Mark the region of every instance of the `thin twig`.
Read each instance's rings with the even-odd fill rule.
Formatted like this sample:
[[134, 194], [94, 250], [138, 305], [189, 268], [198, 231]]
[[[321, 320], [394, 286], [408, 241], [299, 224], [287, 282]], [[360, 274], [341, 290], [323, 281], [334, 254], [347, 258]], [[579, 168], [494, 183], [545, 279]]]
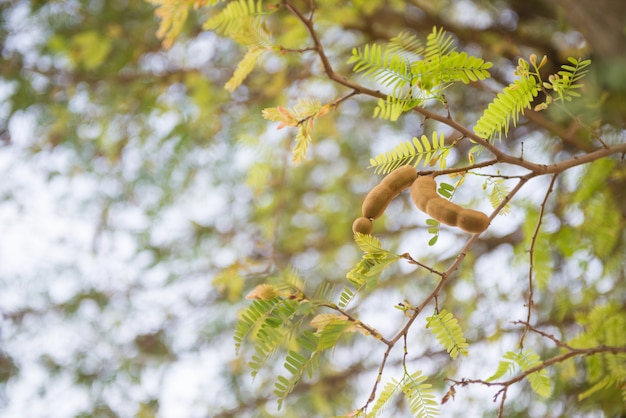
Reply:
[[[615, 354], [626, 353], [626, 346], [621, 347], [617, 346], [609, 346], [601, 345], [601, 346], [583, 349], [570, 348], [567, 352], [552, 357], [533, 367], [526, 369], [516, 376], [506, 381], [494, 382], [478, 379], [465, 379], [457, 380], [446, 378], [447, 381], [453, 382], [453, 386], [467, 386], [471, 384], [480, 384], [486, 386], [499, 386], [505, 389], [534, 373], [542, 370], [552, 365], [561, 363], [573, 357], [580, 356], [591, 356], [596, 354], [607, 353]], [[502, 389], [497, 392], [496, 397], [501, 393], [506, 393]]]
[[385, 351], [383, 355], [383, 359], [379, 367], [377, 377], [369, 397], [364, 406], [359, 409], [361, 411], [366, 411], [370, 403], [373, 402], [376, 396], [377, 388], [382, 379], [382, 375], [389, 355], [394, 345], [389, 345]]
[[556, 336], [547, 333], [536, 328], [529, 323], [524, 321], [514, 321], [513, 324], [519, 324], [524, 325], [526, 330], [536, 333], [544, 337], [549, 339], [555, 343], [559, 347], [569, 350], [574, 350], [574, 348], [558, 339]]
[[404, 253], [401, 257], [407, 259], [410, 264], [418, 265], [420, 267], [428, 271], [441, 277], [443, 277], [443, 273], [420, 262], [416, 260], [408, 253]]
[[[558, 173], [554, 173], [552, 177], [550, 183], [540, 207], [539, 217], [534, 232], [532, 236], [529, 251], [529, 272], [528, 277], [529, 285], [529, 289], [527, 305], [527, 314], [526, 323], [530, 325], [530, 321], [534, 302], [533, 298], [534, 294], [533, 276], [534, 270], [534, 257], [536, 241], [541, 227], [547, 201], [553, 189]], [[523, 332], [518, 347], [523, 348], [524, 340], [528, 330], [527, 326]]]
[[504, 416], [504, 407], [507, 395], [507, 390], [506, 386], [502, 391], [502, 395], [498, 412], [497, 418], [503, 418]]
[[382, 342], [388, 346], [393, 345], [390, 341], [384, 338], [381, 333], [374, 328], [364, 323], [347, 312], [335, 304], [327, 302], [328, 303], [320, 303], [319, 306], [323, 306], [329, 308], [338, 312], [342, 315], [346, 317], [349, 321], [354, 323], [356, 326], [360, 327], [365, 330], [376, 339]]

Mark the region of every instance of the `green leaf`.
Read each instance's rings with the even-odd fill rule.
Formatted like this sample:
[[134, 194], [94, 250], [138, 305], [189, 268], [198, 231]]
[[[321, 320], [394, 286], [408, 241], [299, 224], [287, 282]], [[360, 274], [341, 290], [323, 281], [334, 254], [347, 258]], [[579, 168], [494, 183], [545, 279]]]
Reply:
[[384, 86], [392, 86], [395, 93], [411, 83], [411, 75], [410, 64], [402, 54], [395, 53], [379, 45], [372, 44], [365, 46], [363, 50], [353, 49], [351, 58], [348, 60], [348, 64], [355, 64], [352, 70], [356, 73], [362, 73], [366, 78], [378, 81]]
[[449, 200], [452, 196], [454, 191], [455, 191], [455, 187], [453, 185], [443, 182], [441, 182], [438, 187], [438, 193], [443, 197]]
[[[486, 380], [489, 382], [494, 381], [513, 371], [518, 364], [522, 372], [542, 364], [540, 357], [529, 349], [519, 352], [507, 352], [504, 356], [498, 367], [497, 372]], [[552, 394], [552, 385], [546, 370], [544, 368], [526, 376], [526, 380], [530, 383], [532, 390], [540, 396], [547, 398]]]
[[507, 135], [512, 121], [514, 126], [525, 109], [530, 108], [533, 101], [541, 89], [541, 86], [535, 78], [531, 76], [519, 78], [510, 85], [506, 87], [486, 109], [474, 128], [475, 133], [480, 136], [489, 140], [496, 138], [501, 139], [502, 135]]
[[428, 37], [425, 49], [413, 35], [401, 34], [389, 41], [387, 45], [369, 44], [362, 49], [353, 49], [348, 64], [354, 64], [353, 71], [375, 81], [384, 87], [390, 88], [392, 92], [386, 99], [379, 99], [373, 115], [394, 122], [403, 113], [430, 98], [442, 99], [442, 90], [453, 82], [459, 81], [465, 83], [484, 79], [490, 76], [488, 69], [492, 65], [476, 57], [470, 56], [466, 53], [455, 53], [453, 46], [453, 37], [441, 29], [433, 28], [433, 32]]
[[236, 325], [234, 336], [236, 351], [238, 352], [244, 339], [251, 331], [254, 328], [264, 321], [271, 313], [273, 309], [281, 300], [280, 298], [276, 298], [266, 301], [256, 300], [243, 312], [241, 313]]
[[259, 57], [265, 52], [265, 50], [257, 47], [249, 48], [243, 59], [238, 64], [233, 75], [226, 83], [224, 87], [227, 91], [232, 92], [243, 83], [245, 79], [253, 70]]
[[439, 57], [449, 52], [454, 51], [453, 46], [453, 38], [442, 28], [433, 27], [432, 32], [428, 35], [426, 47], [425, 51], [424, 56], [426, 60], [431, 59], [435, 57]]
[[348, 287], [344, 287], [339, 297], [339, 300], [338, 305], [341, 309], [345, 309], [353, 299], [355, 297], [355, 293], [349, 288]]
[[338, 342], [342, 335], [349, 329], [355, 330], [355, 324], [349, 320], [343, 319], [335, 319], [324, 326], [322, 330], [318, 332], [319, 336], [319, 340], [317, 350], [322, 351], [334, 347]]
[[402, 388], [401, 383], [395, 379], [391, 379], [390, 381], [386, 383], [383, 389], [379, 395], [371, 411], [367, 415], [367, 417], [378, 417], [382, 413], [389, 402]]
[[382, 271], [400, 258], [402, 256], [383, 249], [379, 240], [375, 237], [371, 235], [357, 233], [354, 240], [364, 253], [363, 258], [345, 275], [355, 287], [365, 286], [368, 288], [375, 286], [377, 280]]
[[[296, 326], [293, 320], [297, 313], [300, 302], [295, 300], [278, 298], [278, 302], [273, 305], [270, 310], [261, 315], [264, 319], [254, 336], [255, 342], [254, 347], [255, 353], [248, 364], [252, 371], [252, 376], [255, 376], [260, 369], [265, 363], [276, 351], [276, 350], [291, 340], [293, 331]], [[263, 301], [254, 301], [255, 304]], [[257, 319], [256, 324], [260, 321]]]
[[206, 21], [203, 27], [207, 30], [213, 30], [223, 35], [227, 36], [236, 31], [240, 30], [251, 23], [249, 17], [262, 15], [262, 1], [246, 0], [235, 0], [230, 2], [217, 14]]
[[403, 32], [390, 40], [388, 44], [388, 51], [402, 56], [406, 58], [416, 59], [423, 54], [424, 48], [420, 40], [414, 35], [412, 35], [407, 32]]
[[387, 96], [386, 100], [379, 99], [375, 108], [374, 111], [373, 117], [392, 121], [396, 121], [403, 113], [419, 103], [420, 102], [409, 99], [402, 99], [391, 96]]
[[450, 147], [446, 147], [443, 133], [433, 132], [431, 140], [425, 134], [419, 138], [415, 137], [410, 141], [405, 141], [400, 143], [391, 150], [376, 156], [370, 160], [370, 166], [375, 168], [377, 174], [381, 173], [386, 174], [403, 165], [412, 165], [416, 167], [422, 160], [424, 166], [428, 165], [434, 158], [442, 158], [444, 151], [450, 150]]
[[605, 389], [616, 382], [611, 376], [605, 375], [602, 379], [597, 382], [591, 387], [578, 395], [577, 398], [579, 402], [591, 396], [600, 391]]
[[284, 400], [293, 390], [298, 381], [300, 380], [305, 372], [311, 378], [319, 362], [319, 353], [316, 349], [319, 341], [317, 336], [310, 331], [304, 331], [296, 340], [297, 345], [301, 346], [301, 351], [289, 350], [285, 360], [284, 366], [291, 376], [287, 377], [280, 375], [278, 376], [274, 386], [274, 393], [277, 395], [278, 407], [280, 409]]
[[580, 97], [580, 94], [574, 90], [582, 88], [582, 84], [576, 82], [583, 78], [589, 71], [585, 68], [590, 65], [591, 61], [589, 60], [583, 60], [570, 57], [567, 59], [572, 65], [565, 64], [561, 66], [562, 70], [549, 77], [549, 82], [543, 84], [548, 89], [552, 89], [558, 96], [557, 100], [568, 101], [575, 97]]
[[364, 252], [362, 260], [346, 275], [357, 288], [365, 284], [369, 287], [373, 285], [380, 272], [394, 262], [401, 258], [401, 255], [389, 251], [383, 248], [381, 243], [375, 236], [357, 233], [355, 236], [355, 241], [360, 248]]
[[[491, 205], [494, 209], [498, 207], [505, 199], [509, 195], [510, 190], [506, 183], [504, 179], [490, 179], [488, 183], [492, 186], [488, 196]], [[511, 208], [509, 204], [506, 204], [499, 213], [501, 215], [505, 215], [510, 213]]]
[[486, 380], [488, 382], [496, 381], [506, 375], [512, 373], [515, 369], [516, 364], [515, 359], [517, 357], [517, 353], [509, 351], [503, 356], [503, 360], [500, 361], [497, 369], [495, 373]]
[[423, 418], [430, 418], [435, 417], [439, 414], [438, 403], [434, 394], [433, 393], [432, 384], [422, 383], [427, 380], [427, 376], [421, 375], [421, 370], [403, 379], [403, 383], [402, 390], [409, 405], [410, 412], [416, 417]]
[[[534, 392], [543, 397], [546, 398], [550, 396], [552, 392], [552, 386], [549, 377], [545, 368], [530, 374], [525, 378], [529, 381]], [[538, 354], [533, 353], [529, 348], [517, 354], [516, 362], [523, 371], [525, 371], [541, 364], [541, 359]]]
[[427, 326], [435, 336], [440, 344], [450, 355], [455, 360], [459, 354], [466, 356], [468, 355], [468, 345], [457, 319], [449, 312], [444, 309], [427, 318]]

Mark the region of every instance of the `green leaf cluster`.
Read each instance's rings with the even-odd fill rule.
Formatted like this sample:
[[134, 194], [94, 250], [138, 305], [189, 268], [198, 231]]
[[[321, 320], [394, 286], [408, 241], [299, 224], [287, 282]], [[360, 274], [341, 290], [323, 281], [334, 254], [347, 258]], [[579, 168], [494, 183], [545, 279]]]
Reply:
[[299, 300], [286, 297], [275, 297], [268, 300], [255, 300], [241, 314], [236, 326], [234, 337], [238, 352], [244, 339], [248, 338], [254, 342], [254, 352], [248, 365], [250, 367], [252, 376], [256, 376], [258, 372], [279, 349], [286, 349], [287, 353], [285, 358], [284, 367], [291, 374], [287, 377], [279, 375], [275, 384], [275, 393], [278, 397], [278, 405], [281, 406], [284, 399], [293, 389], [295, 385], [302, 377], [305, 372], [311, 377], [317, 365], [319, 350], [318, 343], [319, 337], [309, 329], [303, 327], [303, 323], [312, 311], [316, 304], [303, 298]]
[[[500, 362], [496, 371], [492, 376], [487, 379], [488, 382], [496, 381], [504, 376], [513, 372], [518, 366], [523, 372], [542, 364], [540, 356], [528, 349], [526, 349], [518, 352], [508, 351]], [[542, 368], [525, 376], [526, 380], [530, 383], [532, 390], [540, 396], [546, 398], [550, 396], [552, 392], [552, 385], [546, 369]]]
[[264, 9], [262, 0], [236, 0], [230, 2], [213, 16], [207, 19], [203, 26], [204, 30], [211, 30], [223, 36], [229, 37], [238, 43], [247, 47], [247, 51], [242, 60], [238, 63], [232, 76], [226, 83], [224, 87], [227, 91], [232, 92], [239, 87], [253, 70], [259, 58], [266, 52], [274, 48], [271, 34], [262, 17], [271, 12]]
[[[275, 279], [273, 284], [265, 283], [258, 286], [247, 296], [254, 301], [240, 313], [234, 333], [235, 346], [238, 354], [244, 339], [252, 340], [254, 353], [248, 363], [252, 376], [256, 376], [259, 371], [279, 350], [285, 353], [284, 367], [290, 374], [278, 375], [273, 391], [277, 395], [278, 407], [281, 408], [284, 400], [293, 390], [298, 381], [306, 374], [310, 379], [318, 368], [321, 353], [337, 345], [342, 336], [358, 331], [364, 335], [380, 339], [380, 334], [356, 319], [342, 314], [318, 313], [323, 307], [342, 312], [328, 298], [333, 292], [333, 286], [322, 284], [314, 293], [314, 298], [309, 299], [302, 290], [301, 280], [295, 272], [290, 270]], [[364, 247], [370, 245], [363, 242]]]
[[455, 82], [468, 83], [472, 81], [483, 80], [491, 76], [488, 71], [492, 64], [477, 57], [471, 56], [464, 52], [459, 53], [454, 50], [452, 37], [442, 29], [434, 28], [427, 38], [425, 47], [414, 35], [403, 33], [389, 41], [386, 46], [368, 44], [362, 49], [353, 49], [349, 64], [354, 64], [353, 71], [377, 82], [382, 86], [391, 89], [391, 94], [385, 99], [379, 99], [374, 116], [393, 121], [397, 120], [400, 115], [428, 99], [443, 100], [443, 90]]
[[583, 83], [578, 83], [588, 72], [587, 67], [591, 64], [591, 60], [586, 60], [569, 57], [567, 61], [571, 64], [565, 64], [561, 66], [562, 69], [556, 74], [550, 75], [547, 82], [543, 82], [543, 86], [547, 89], [552, 90], [557, 94], [559, 100], [564, 101], [571, 101], [572, 99], [582, 96], [576, 91], [583, 87]]
[[422, 161], [425, 166], [437, 160], [442, 169], [446, 167], [446, 159], [453, 145], [446, 146], [443, 133], [439, 134], [434, 131], [430, 140], [425, 134], [419, 138], [415, 137], [410, 141], [406, 141], [399, 144], [391, 150], [376, 156], [370, 160], [370, 166], [375, 168], [376, 174], [386, 174], [401, 166], [411, 164], [416, 167]]
[[262, 8], [263, 4], [262, 0], [236, 0], [230, 2], [216, 14], [208, 19], [203, 26], [205, 30], [213, 30], [223, 35], [229, 36], [241, 32], [248, 25], [253, 22], [252, 18], [263, 14]]
[[369, 288], [374, 287], [382, 271], [402, 257], [399, 255], [384, 249], [380, 241], [375, 237], [371, 235], [356, 233], [354, 238], [356, 243], [364, 253], [362, 259], [345, 275], [348, 279], [355, 287], [360, 288], [364, 287]]
[[468, 356], [468, 345], [457, 319], [449, 312], [444, 309], [427, 318], [427, 326], [435, 336], [440, 344], [450, 355], [452, 359], [456, 359], [459, 355]]
[[280, 122], [277, 129], [281, 129], [286, 126], [291, 127], [297, 127], [297, 133], [295, 139], [296, 144], [293, 151], [293, 156], [292, 163], [297, 164], [303, 161], [306, 155], [309, 146], [312, 141], [311, 133], [314, 127], [315, 121], [328, 113], [330, 109], [329, 105], [322, 105], [319, 100], [307, 99], [300, 99], [293, 108], [285, 108], [280, 106], [273, 108], [267, 108], [263, 110], [262, 114], [265, 119]]
[[[610, 303], [596, 307], [587, 314], [581, 314], [577, 316], [577, 322], [584, 327], [584, 331], [567, 343], [574, 348], [591, 348], [600, 346], [621, 347], [626, 346], [626, 313], [622, 307], [615, 303]], [[591, 386], [577, 396], [579, 400], [589, 398], [601, 391], [611, 387], [621, 390], [623, 402], [626, 407], [626, 359], [626, 353], [604, 353], [585, 357], [585, 364], [586, 380]]]
[[[432, 235], [428, 242], [428, 246], [433, 246], [437, 243], [439, 236], [441, 224], [440, 222], [431, 218], [426, 219], [426, 223], [428, 226], [427, 232]], [[438, 194], [447, 199], [450, 200], [456, 191], [456, 187], [464, 181], [464, 177], [460, 177], [462, 178], [457, 182], [457, 186], [455, 186], [445, 182], [440, 182], [437, 190]]]
[[297, 327], [298, 318], [296, 316], [300, 302], [288, 299], [280, 298], [268, 311], [261, 311], [262, 322], [258, 321], [254, 323], [260, 325], [254, 335], [255, 342], [254, 347], [255, 353], [248, 364], [251, 369], [252, 374], [254, 377], [266, 362], [276, 351], [280, 347], [286, 346], [291, 341], [293, 329]]
[[[506, 183], [505, 179], [497, 178], [488, 178], [485, 183], [483, 187], [485, 188], [490, 186], [490, 190], [488, 196], [489, 201], [491, 205], [494, 209], [498, 207], [505, 199], [509, 193], [510, 189]], [[506, 203], [498, 214], [505, 215], [510, 213], [511, 209], [510, 204]]]
[[290, 372], [290, 376], [286, 377], [282, 375], [278, 375], [274, 388], [274, 392], [277, 396], [278, 404], [278, 408], [281, 408], [285, 398], [292, 392], [296, 384], [302, 377], [305, 372], [310, 379], [313, 375], [315, 370], [319, 364], [319, 357], [318, 336], [306, 329], [296, 340], [297, 345], [300, 347], [300, 351], [290, 350], [285, 358], [284, 367]]
[[531, 107], [531, 104], [540, 91], [540, 85], [537, 79], [531, 75], [526, 75], [519, 78], [497, 95], [496, 99], [490, 103], [485, 111], [474, 127], [474, 132], [478, 135], [487, 139], [502, 139], [502, 135], [506, 136], [510, 128], [511, 121], [515, 127], [523, 110]]
[[439, 415], [438, 403], [433, 393], [432, 384], [426, 383], [428, 376], [422, 375], [422, 371], [418, 371], [409, 375], [407, 371], [401, 380], [391, 379], [384, 387], [367, 417], [379, 417], [384, 412], [385, 408], [389, 403], [397, 394], [402, 393], [409, 406], [409, 409], [412, 415], [417, 418], [430, 418]]
[[[541, 91], [545, 94], [545, 100], [539, 104], [535, 106], [535, 110], [543, 110], [556, 101], [565, 102], [581, 95], [576, 91], [583, 87], [579, 82], [587, 73], [586, 69], [592, 61], [573, 58], [567, 58], [571, 65], [563, 65], [561, 71], [548, 77], [548, 81], [543, 81], [540, 70], [547, 62], [546, 56], [538, 64], [536, 55], [532, 54], [529, 61], [520, 58], [515, 73], [519, 78], [505, 88], [489, 105], [477, 122], [473, 131], [478, 135], [489, 140], [497, 139], [501, 140], [503, 135], [507, 135], [512, 121], [514, 127], [525, 109], [529, 109]], [[552, 95], [550, 91], [555, 92], [556, 96]]]

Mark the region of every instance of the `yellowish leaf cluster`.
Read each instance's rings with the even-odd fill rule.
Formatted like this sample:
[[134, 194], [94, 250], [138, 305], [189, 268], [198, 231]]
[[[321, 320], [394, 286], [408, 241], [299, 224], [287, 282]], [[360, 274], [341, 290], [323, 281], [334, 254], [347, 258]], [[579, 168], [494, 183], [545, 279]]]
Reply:
[[215, 1], [207, 0], [146, 0], [149, 2], [158, 5], [154, 15], [161, 19], [159, 28], [157, 32], [157, 37], [163, 39], [163, 48], [169, 49], [175, 40], [180, 34], [188, 16], [190, 7], [197, 9], [210, 3], [215, 3]]

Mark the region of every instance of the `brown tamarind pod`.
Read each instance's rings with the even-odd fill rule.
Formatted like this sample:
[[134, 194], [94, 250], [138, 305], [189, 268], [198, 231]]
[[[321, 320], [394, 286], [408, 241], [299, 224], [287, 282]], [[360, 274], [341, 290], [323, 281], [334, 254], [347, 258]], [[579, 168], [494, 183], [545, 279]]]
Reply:
[[362, 207], [362, 213], [365, 218], [372, 219], [378, 219], [384, 212], [391, 201], [405, 189], [411, 186], [417, 176], [415, 169], [407, 165], [396, 169], [390, 173], [375, 187], [369, 192], [364, 200]]
[[385, 177], [380, 183], [385, 184], [392, 190], [396, 190], [398, 194], [407, 188], [410, 187], [417, 177], [417, 173], [415, 169], [410, 165], [405, 165], [394, 170]]
[[466, 232], [473, 233], [480, 233], [484, 231], [489, 225], [489, 219], [486, 214], [482, 213], [482, 212], [470, 209], [462, 209], [457, 218], [457, 226], [461, 229]]
[[365, 218], [372, 219], [378, 219], [384, 212], [394, 196], [394, 192], [385, 184], [381, 183], [372, 189], [367, 195], [362, 204], [362, 213]]
[[365, 217], [357, 217], [353, 223], [352, 228], [353, 232], [356, 233], [371, 234], [373, 230], [373, 224], [371, 220]]
[[429, 200], [426, 206], [426, 213], [435, 219], [449, 226], [457, 226], [458, 219], [458, 215], [463, 209], [463, 208], [441, 197], [437, 197]]
[[417, 208], [427, 214], [427, 210], [426, 206], [429, 200], [440, 196], [436, 192], [436, 188], [437, 184], [432, 176], [419, 176], [413, 183], [411, 187], [411, 197]]
[[484, 213], [470, 209], [466, 209], [443, 198], [436, 193], [437, 184], [433, 177], [429, 176], [420, 176], [414, 182], [411, 187], [411, 196], [417, 208], [426, 213], [434, 219], [449, 226], [456, 226], [466, 232], [473, 233], [481, 233], [489, 226], [489, 218]]

